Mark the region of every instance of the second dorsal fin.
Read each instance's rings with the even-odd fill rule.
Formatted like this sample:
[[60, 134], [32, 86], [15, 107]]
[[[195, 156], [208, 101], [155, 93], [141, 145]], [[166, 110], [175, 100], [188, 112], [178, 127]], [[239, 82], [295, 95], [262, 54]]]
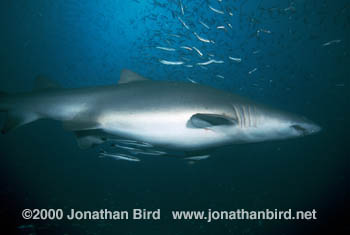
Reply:
[[34, 87], [35, 90], [52, 89], [56, 89], [63, 88], [55, 81], [50, 79], [43, 75], [38, 75], [35, 80]]
[[132, 71], [127, 69], [123, 69], [120, 76], [120, 80], [119, 80], [118, 84], [122, 84], [134, 82], [141, 81], [150, 81], [150, 80]]

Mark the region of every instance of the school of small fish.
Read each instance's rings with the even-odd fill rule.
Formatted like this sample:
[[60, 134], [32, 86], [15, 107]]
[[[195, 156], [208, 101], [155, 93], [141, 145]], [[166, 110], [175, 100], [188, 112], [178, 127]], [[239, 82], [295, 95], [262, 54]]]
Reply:
[[[339, 23], [343, 23], [342, 19], [346, 19], [347, 7], [339, 7], [339, 18], [328, 19], [322, 12], [327, 10], [326, 2], [321, 3], [309, 1], [300, 2], [294, 0], [288, 1], [276, 1], [270, 4], [266, 1], [237, 0], [233, 1], [223, 0], [200, 0], [196, 1], [184, 0], [153, 0], [147, 3], [136, 0], [132, 0], [141, 7], [145, 7], [142, 12], [149, 12], [132, 21], [133, 27], [144, 27], [144, 33], [134, 41], [135, 46], [140, 48], [141, 53], [132, 57], [133, 61], [145, 66], [145, 70], [151, 74], [155, 72], [151, 68], [160, 64], [167, 75], [167, 79], [177, 79], [182, 78], [192, 82], [199, 82], [195, 74], [201, 74], [201, 80], [217, 78], [219, 83], [230, 81], [235, 77], [260, 79], [249, 82], [250, 87], [263, 89], [264, 82], [271, 84], [271, 75], [279, 68], [278, 64], [271, 64], [271, 56], [280, 54], [279, 52], [292, 54], [293, 52], [288, 45], [291, 41], [297, 43], [302, 47], [306, 39], [314, 40], [320, 37], [311, 31], [317, 26], [321, 27], [324, 22], [332, 20]], [[335, 36], [335, 38], [324, 37], [317, 45], [331, 49], [344, 44], [345, 39]], [[285, 72], [291, 76], [297, 73], [303, 73], [301, 66], [290, 66]], [[319, 22], [311, 21], [311, 12], [320, 12]], [[308, 36], [298, 30], [297, 25], [303, 24], [309, 33]], [[271, 52], [271, 46], [276, 46], [276, 51]], [[235, 72], [234, 76], [230, 75], [231, 71]], [[350, 24], [345, 22], [344, 28]], [[291, 64], [295, 61], [285, 62]], [[307, 77], [313, 77], [310, 73]]]

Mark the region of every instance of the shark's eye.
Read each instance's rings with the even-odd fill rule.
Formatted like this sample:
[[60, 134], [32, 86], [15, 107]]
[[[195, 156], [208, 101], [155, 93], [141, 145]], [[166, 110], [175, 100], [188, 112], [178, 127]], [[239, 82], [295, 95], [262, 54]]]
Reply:
[[307, 134], [307, 130], [301, 126], [296, 124], [297, 125], [291, 125], [290, 127], [294, 129], [303, 135], [306, 135]]

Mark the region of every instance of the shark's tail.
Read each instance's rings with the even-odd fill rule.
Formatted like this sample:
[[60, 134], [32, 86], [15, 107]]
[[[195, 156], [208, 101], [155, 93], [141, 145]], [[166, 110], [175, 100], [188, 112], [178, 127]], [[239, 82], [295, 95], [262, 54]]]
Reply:
[[0, 91], [0, 112], [7, 112], [7, 117], [5, 122], [1, 130], [1, 133], [4, 134], [18, 127], [23, 125], [34, 121], [38, 119], [37, 115], [33, 113], [24, 112], [16, 109], [12, 103], [13, 98], [12, 95]]

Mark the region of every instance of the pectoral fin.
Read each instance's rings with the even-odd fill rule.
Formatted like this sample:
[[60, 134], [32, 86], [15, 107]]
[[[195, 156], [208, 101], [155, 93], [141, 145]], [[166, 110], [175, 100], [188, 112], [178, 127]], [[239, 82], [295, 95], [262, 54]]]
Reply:
[[221, 115], [214, 114], [210, 114], [196, 113], [198, 114], [194, 114], [190, 119], [189, 123], [192, 127], [199, 128], [207, 128], [215, 126], [229, 125], [233, 125], [237, 124], [237, 120]]
[[65, 130], [72, 131], [89, 130], [95, 129], [99, 128], [99, 127], [98, 123], [87, 121], [76, 120], [72, 120], [70, 121], [64, 121], [63, 123], [63, 127]]

